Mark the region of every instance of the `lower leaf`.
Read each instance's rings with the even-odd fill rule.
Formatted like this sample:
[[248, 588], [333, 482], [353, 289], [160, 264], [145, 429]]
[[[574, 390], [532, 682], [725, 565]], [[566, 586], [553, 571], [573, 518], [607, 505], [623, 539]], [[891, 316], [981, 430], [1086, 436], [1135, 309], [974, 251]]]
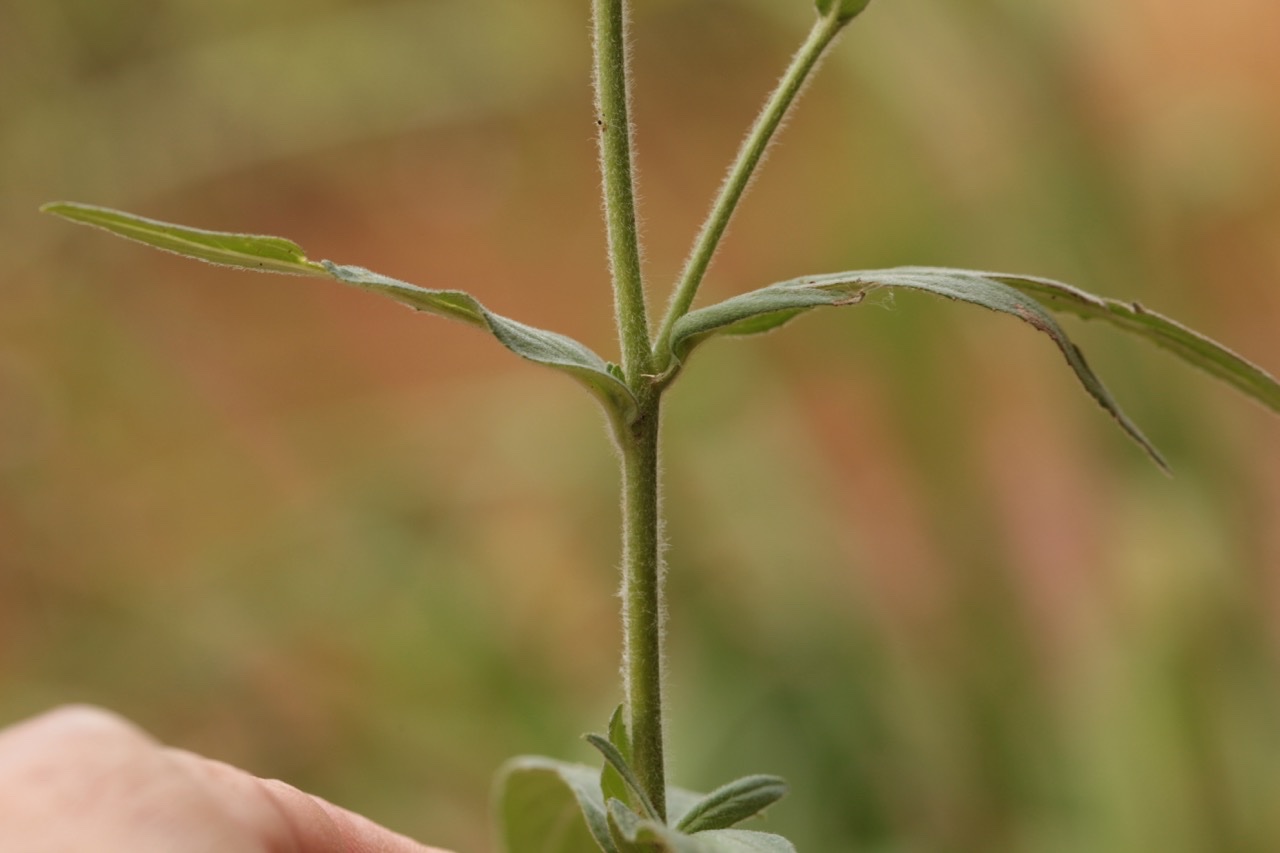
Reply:
[[508, 853], [618, 853], [610, 835], [603, 797], [600, 790], [598, 769], [537, 756], [523, 756], [508, 761], [499, 772], [496, 793], [496, 806], [501, 848]]
[[608, 815], [619, 853], [795, 853], [795, 847], [786, 839], [775, 834], [743, 830], [725, 829], [688, 833], [640, 817], [618, 800], [611, 800], [608, 805]]
[[[608, 739], [623, 759], [624, 763], [629, 764], [632, 759], [630, 741], [624, 716], [624, 705], [618, 705], [610, 717], [608, 728]], [[629, 801], [629, 792], [627, 784], [620, 772], [607, 760], [601, 772], [600, 783], [604, 800], [615, 798], [625, 802]]]
[[755, 831], [726, 829], [702, 832], [689, 836], [674, 849], [680, 853], [796, 853], [796, 849], [790, 841], [780, 835]]
[[787, 794], [788, 786], [784, 780], [776, 776], [754, 775], [733, 781], [704, 796], [674, 825], [684, 832], [694, 833], [706, 830], [727, 829], [755, 816]]

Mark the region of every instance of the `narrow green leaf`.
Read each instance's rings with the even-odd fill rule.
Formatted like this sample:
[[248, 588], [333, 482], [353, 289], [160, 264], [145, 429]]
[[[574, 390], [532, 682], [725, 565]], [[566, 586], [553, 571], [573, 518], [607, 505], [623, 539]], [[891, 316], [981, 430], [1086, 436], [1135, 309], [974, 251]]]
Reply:
[[495, 811], [499, 822], [500, 842], [507, 853], [618, 853], [610, 834], [605, 804], [598, 785], [598, 772], [595, 768], [534, 756], [514, 758], [505, 764], [498, 774]]
[[[608, 726], [609, 740], [629, 766], [632, 758], [629, 736], [624, 715], [624, 705], [618, 705], [612, 714]], [[606, 761], [601, 773], [601, 787], [606, 803], [611, 797], [626, 802], [630, 799], [628, 787], [624, 779], [612, 763]]]
[[486, 329], [506, 348], [525, 359], [557, 369], [570, 375], [584, 385], [612, 412], [617, 412], [628, 422], [634, 419], [637, 409], [635, 399], [626, 385], [610, 372], [607, 363], [586, 346], [567, 336], [535, 328], [490, 311], [471, 295], [461, 291], [429, 290], [354, 266], [341, 266], [324, 260], [323, 267], [335, 279], [362, 289], [379, 293], [418, 310], [456, 319]]
[[1051, 310], [1075, 315], [1088, 320], [1097, 319], [1144, 338], [1177, 355], [1188, 363], [1229, 384], [1274, 412], [1280, 413], [1280, 382], [1265, 370], [1211, 339], [1136, 302], [1127, 302], [1096, 296], [1063, 283], [1044, 278], [988, 273], [988, 277], [1002, 282], [1036, 299]]
[[585, 386], [609, 411], [629, 423], [636, 416], [637, 404], [629, 389], [596, 353], [572, 338], [519, 323], [488, 310], [470, 294], [460, 291], [427, 289], [375, 273], [361, 267], [337, 265], [329, 261], [311, 262], [300, 247], [284, 238], [209, 231], [166, 223], [114, 210], [75, 203], [59, 202], [45, 205], [42, 210], [79, 223], [90, 225], [150, 246], [212, 263], [265, 272], [331, 277], [348, 285], [387, 296], [414, 309], [458, 320], [486, 330], [510, 351], [524, 358], [568, 374]]
[[619, 853], [795, 853], [795, 848], [788, 840], [775, 834], [731, 829], [711, 830], [694, 834], [682, 832], [655, 821], [643, 819], [617, 800], [610, 800], [608, 804], [608, 820], [615, 834], [615, 842]]
[[709, 793], [692, 808], [676, 825], [679, 830], [690, 833], [708, 830], [726, 829], [754, 816], [786, 795], [789, 789], [787, 783], [779, 777], [764, 775], [753, 775], [733, 781]]
[[1052, 338], [1083, 386], [1164, 471], [1169, 468], [1160, 454], [1122, 410], [1084, 360], [1083, 355], [1043, 306], [1029, 295], [988, 273], [934, 268], [906, 267], [883, 270], [857, 271], [802, 278], [769, 286], [684, 315], [674, 328], [671, 343], [672, 374], [700, 342], [714, 335], [747, 335], [776, 328], [801, 313], [815, 307], [851, 305], [861, 302], [867, 294], [878, 289], [905, 289], [922, 291], [980, 306], [1017, 317]]
[[587, 734], [583, 738], [601, 753], [608, 764], [616, 770], [629, 792], [649, 819], [656, 820], [660, 819], [659, 814], [622, 753], [607, 739], [597, 734]]
[[79, 223], [103, 229], [119, 236], [166, 251], [215, 264], [258, 271], [300, 275], [323, 276], [327, 273], [320, 264], [309, 260], [300, 247], [288, 240], [278, 237], [210, 231], [162, 222], [106, 208], [70, 202], [54, 202], [42, 206], [39, 210]]
[[611, 714], [608, 726], [608, 739], [629, 764], [632, 759], [632, 751], [630, 739], [625, 717], [625, 708], [624, 704], [619, 704]]
[[682, 788], [668, 785], [666, 796], [668, 823], [673, 826], [678, 826], [693, 808], [704, 799], [705, 795]]

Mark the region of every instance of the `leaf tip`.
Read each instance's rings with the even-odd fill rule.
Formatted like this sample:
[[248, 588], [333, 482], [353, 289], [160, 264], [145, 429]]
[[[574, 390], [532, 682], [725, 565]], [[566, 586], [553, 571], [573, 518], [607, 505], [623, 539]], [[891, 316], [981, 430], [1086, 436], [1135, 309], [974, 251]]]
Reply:
[[38, 212], [58, 216], [65, 218], [72, 218], [71, 214], [83, 206], [76, 203], [64, 201], [50, 201], [39, 206]]

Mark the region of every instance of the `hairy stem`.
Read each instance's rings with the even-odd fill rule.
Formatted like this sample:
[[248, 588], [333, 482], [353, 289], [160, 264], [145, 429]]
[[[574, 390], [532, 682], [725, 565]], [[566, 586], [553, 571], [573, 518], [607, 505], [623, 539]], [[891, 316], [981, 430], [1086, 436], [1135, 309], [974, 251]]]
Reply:
[[832, 12], [818, 19], [739, 149], [736, 159], [700, 232], [682, 273], [659, 332], [655, 348], [656, 372], [664, 372], [669, 366], [669, 343], [675, 322], [688, 312], [735, 210], [750, 182], [751, 178], [789, 109], [803, 88], [804, 82], [817, 65], [824, 52], [847, 22]]
[[633, 769], [655, 809], [665, 819], [665, 773], [662, 690], [664, 605], [663, 601], [658, 488], [659, 394], [650, 381], [652, 354], [641, 269], [628, 109], [629, 72], [626, 45], [627, 0], [593, 0], [595, 83], [598, 130], [616, 318], [622, 346], [622, 368], [627, 381], [640, 400], [639, 415], [631, 424], [615, 421], [615, 433], [622, 458], [623, 500], [623, 564], [624, 680]]
[[623, 567], [624, 675], [633, 768], [648, 796], [664, 820], [666, 814], [662, 682], [665, 605], [663, 595], [658, 461], [659, 401], [656, 394], [642, 406], [641, 416], [632, 424], [617, 429], [623, 464]]
[[635, 388], [651, 370], [651, 355], [635, 206], [629, 103], [629, 79], [626, 43], [626, 0], [593, 0], [595, 83], [598, 133], [616, 317], [622, 346], [622, 367], [628, 382]]

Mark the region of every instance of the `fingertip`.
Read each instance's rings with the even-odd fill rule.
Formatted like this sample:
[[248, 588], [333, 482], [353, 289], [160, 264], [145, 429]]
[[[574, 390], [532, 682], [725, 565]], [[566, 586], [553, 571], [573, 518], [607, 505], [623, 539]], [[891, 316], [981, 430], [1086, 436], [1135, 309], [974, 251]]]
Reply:
[[155, 741], [148, 733], [122, 716], [106, 709], [88, 704], [67, 704], [44, 712], [10, 727], [5, 733], [19, 733], [23, 736], [91, 738], [104, 736], [115, 737], [125, 736], [136, 740]]
[[366, 818], [302, 791], [280, 780], [262, 780], [261, 784], [277, 806], [294, 831], [299, 853], [450, 853], [439, 849], [425, 846], [405, 836], [388, 829]]

